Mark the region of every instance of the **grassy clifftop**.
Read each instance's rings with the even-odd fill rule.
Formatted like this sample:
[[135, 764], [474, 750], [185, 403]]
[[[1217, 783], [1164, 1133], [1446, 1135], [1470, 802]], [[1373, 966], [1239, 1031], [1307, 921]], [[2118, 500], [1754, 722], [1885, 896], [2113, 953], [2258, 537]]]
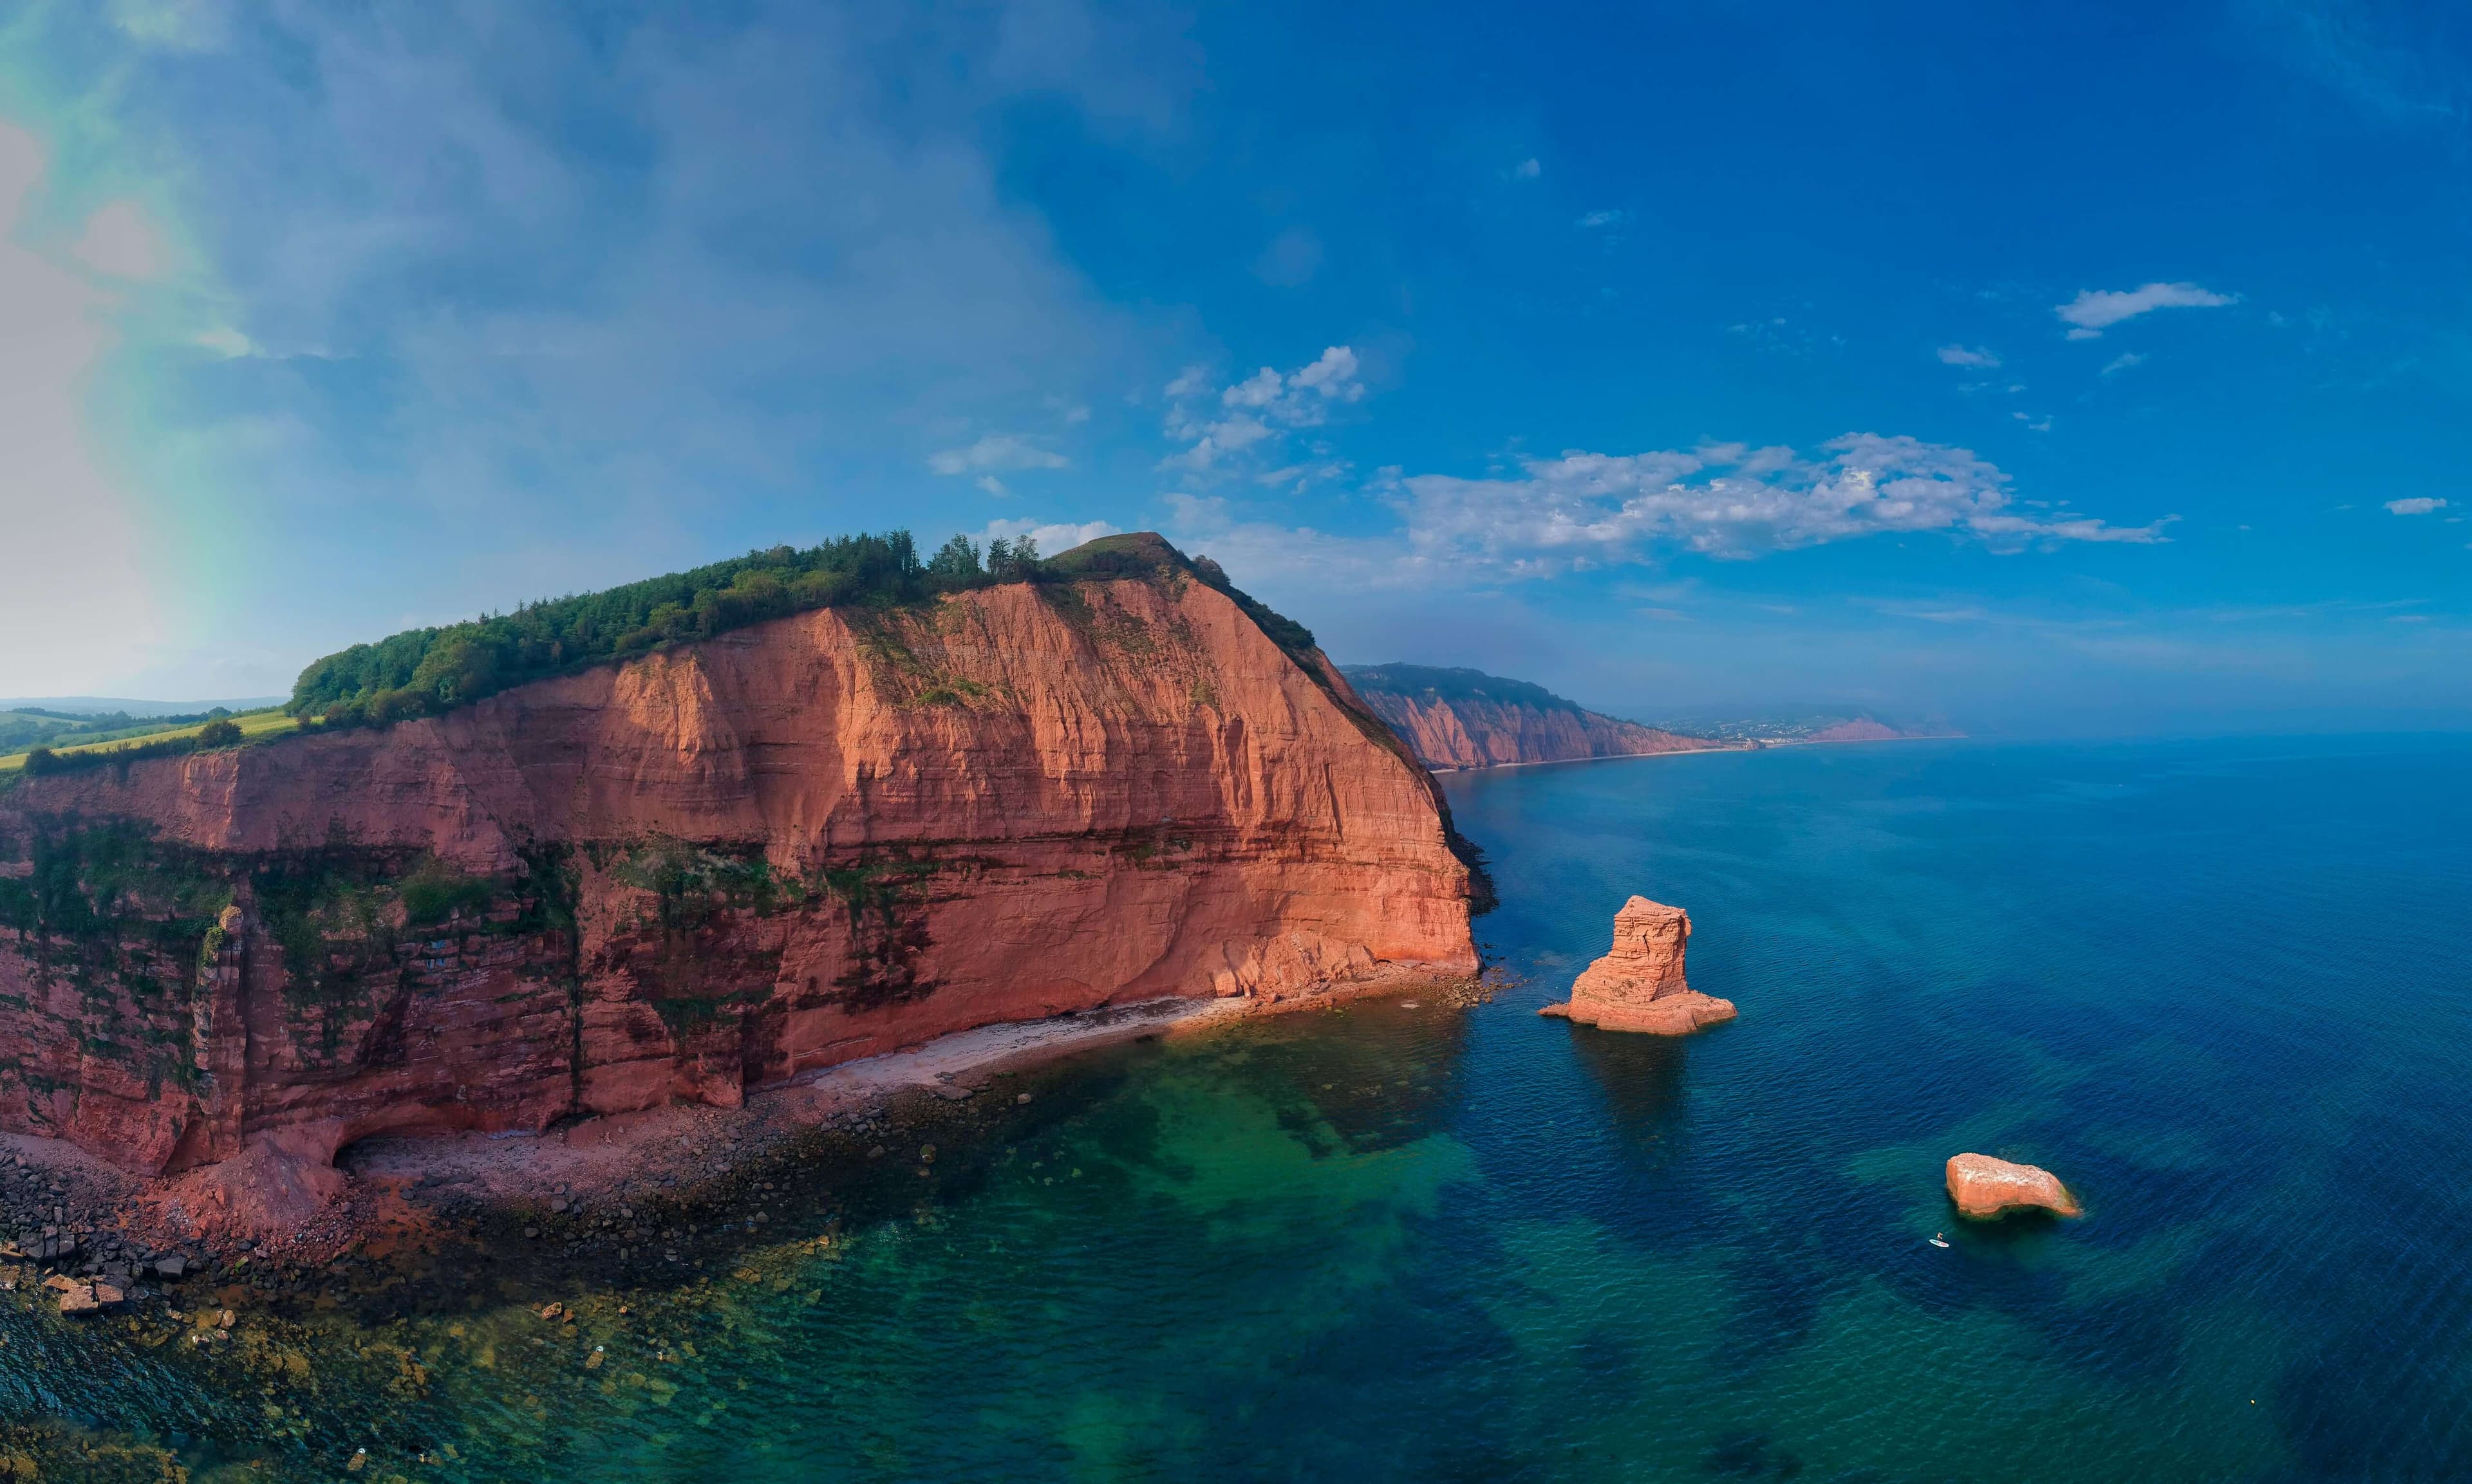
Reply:
[[1148, 531], [1104, 537], [1043, 560], [1031, 540], [991, 542], [986, 551], [960, 535], [922, 560], [908, 530], [838, 538], [805, 550], [781, 547], [600, 592], [533, 602], [507, 614], [401, 633], [321, 658], [302, 671], [285, 711], [323, 725], [379, 724], [453, 709], [515, 686], [712, 637], [771, 619], [826, 607], [893, 608], [933, 601], [943, 595], [1006, 583], [1064, 583], [1129, 577], [1188, 576], [1226, 593], [1278, 643], [1300, 657], [1314, 651], [1311, 633], [1233, 589], [1214, 563], [1190, 558]]

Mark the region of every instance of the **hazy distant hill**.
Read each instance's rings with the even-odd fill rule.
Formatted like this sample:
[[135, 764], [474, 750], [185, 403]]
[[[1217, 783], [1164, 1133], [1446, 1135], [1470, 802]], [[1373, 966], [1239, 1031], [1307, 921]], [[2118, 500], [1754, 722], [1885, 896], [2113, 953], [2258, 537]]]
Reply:
[[1646, 726], [1595, 713], [1533, 683], [1490, 675], [1478, 671], [1391, 664], [1343, 668], [1359, 694], [1431, 768], [1451, 769], [1642, 755], [1739, 745]]
[[1867, 712], [1831, 709], [1795, 710], [1775, 714], [1748, 716], [1703, 713], [1661, 724], [1738, 742], [1831, 742], [1961, 737], [1966, 734], [1937, 718], [1891, 720]]
[[75, 716], [93, 716], [118, 713], [140, 718], [163, 716], [200, 714], [219, 707], [234, 713], [281, 704], [286, 696], [270, 696], [173, 701], [84, 696], [0, 698], [0, 711], [42, 710]]

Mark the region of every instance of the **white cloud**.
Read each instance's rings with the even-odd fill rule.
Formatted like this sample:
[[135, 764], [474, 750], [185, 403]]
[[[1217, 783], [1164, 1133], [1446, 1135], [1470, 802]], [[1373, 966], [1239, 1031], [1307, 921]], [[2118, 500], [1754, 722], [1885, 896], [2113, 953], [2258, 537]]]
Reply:
[[1907, 438], [1851, 434], [1832, 441], [1816, 458], [1734, 443], [1622, 456], [1579, 452], [1527, 461], [1517, 477], [1478, 480], [1387, 473], [1375, 487], [1399, 520], [1387, 533], [1345, 534], [1247, 516], [1226, 498], [1168, 494], [1166, 529], [1187, 551], [1207, 551], [1238, 574], [1274, 574], [1288, 588], [1431, 590], [1435, 584], [1536, 579], [1619, 565], [1652, 562], [1677, 549], [1735, 559], [1867, 536], [1938, 533], [2006, 553], [2066, 542], [2157, 544], [2174, 516], [2129, 529], [2062, 510], [2022, 511], [2011, 503], [2007, 474], [1968, 451]]
[[1356, 355], [1348, 345], [1328, 346], [1317, 360], [1286, 374], [1267, 365], [1212, 395], [1209, 376], [1200, 368], [1188, 369], [1165, 389], [1171, 404], [1164, 427], [1171, 439], [1187, 445], [1183, 451], [1161, 461], [1161, 467], [1205, 472], [1220, 468], [1246, 450], [1327, 422], [1333, 409], [1360, 401], [1366, 393]]
[[930, 455], [927, 463], [935, 473], [955, 476], [984, 471], [1010, 471], [1067, 468], [1070, 459], [1014, 435], [989, 435], [965, 447], [943, 450]]
[[21, 206], [39, 182], [44, 162], [33, 135], [0, 122], [0, 519], [18, 556], [0, 587], [0, 631], [18, 638], [0, 646], [0, 695], [93, 694], [107, 680], [135, 673], [159, 637], [146, 583], [132, 561], [138, 530], [119, 492], [97, 469], [87, 445], [82, 388], [108, 342], [102, 295], [80, 276], [10, 241]]
[[998, 537], [1011, 541], [1026, 535], [1034, 540], [1042, 555], [1052, 556], [1088, 541], [1118, 532], [1118, 528], [1105, 521], [1079, 523], [1044, 523], [1032, 519], [992, 521], [975, 535], [982, 545]]
[[2143, 363], [2147, 358], [2143, 353], [2126, 353], [2117, 357], [2104, 366], [2099, 374], [2107, 377], [2120, 371], [2133, 367]]
[[1618, 209], [1590, 211], [1578, 219], [1575, 225], [1581, 229], [1594, 229], [1617, 225], [1627, 220], [1628, 213]]
[[142, 280], [156, 277], [165, 267], [165, 252], [142, 207], [134, 200], [118, 200], [96, 210], [71, 250], [78, 261], [96, 273], [112, 277]]
[[1617, 456], [1580, 452], [1527, 462], [1523, 478], [1481, 480], [1424, 475], [1401, 480], [1395, 499], [1406, 518], [1410, 547], [1424, 560], [1494, 567], [1515, 575], [1538, 575], [1608, 562], [1640, 560], [1661, 545], [1732, 558], [1883, 533], [1940, 531], [1975, 539], [2002, 552], [2056, 541], [2159, 542], [2163, 522], [2128, 529], [2061, 512], [2034, 517], [2012, 510], [2007, 474], [1965, 449], [1859, 433], [1830, 441], [1819, 458], [1780, 464], [1769, 459], [1757, 474], [1722, 460], [1727, 449]]
[[1355, 402], [1364, 395], [1364, 388], [1358, 380], [1359, 364], [1351, 348], [1346, 346], [1327, 347], [1318, 360], [1295, 373], [1291, 380], [1293, 387], [1311, 390], [1327, 401]]
[[2385, 503], [2385, 508], [2397, 515], [2412, 515], [2426, 514], [2449, 506], [2447, 499], [2427, 497], [2412, 497], [2393, 500]]
[[1533, 156], [1522, 160], [1512, 169], [1512, 174], [1517, 179], [1535, 179], [1541, 175], [1541, 162]]
[[975, 482], [978, 487], [991, 496], [1004, 497], [1010, 494], [1008, 487], [993, 475], [983, 475]]
[[2220, 307], [2237, 302], [2237, 296], [2216, 294], [2191, 282], [2165, 283], [2153, 282], [2129, 291], [2081, 291], [2071, 302], [2055, 307], [2056, 316], [2072, 327], [2065, 338], [2079, 341], [2098, 338], [2104, 328], [2157, 309], [2180, 307]]
[[1935, 354], [1942, 364], [1961, 366], [1986, 368], [1997, 368], [2002, 363], [2000, 358], [1988, 349], [1967, 347], [1961, 344], [1950, 344], [1939, 347]]

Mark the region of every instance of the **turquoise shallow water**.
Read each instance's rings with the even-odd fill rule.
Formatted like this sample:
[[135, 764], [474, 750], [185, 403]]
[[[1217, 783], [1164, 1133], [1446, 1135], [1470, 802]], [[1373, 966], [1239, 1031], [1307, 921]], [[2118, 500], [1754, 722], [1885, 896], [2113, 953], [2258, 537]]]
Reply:
[[[1523, 982], [1477, 1008], [1379, 1001], [1091, 1053], [1029, 1075], [1030, 1107], [947, 1116], [934, 1167], [794, 1166], [767, 1234], [701, 1287], [598, 1289], [519, 1275], [427, 1307], [371, 1303], [297, 1317], [209, 1354], [0, 1307], [0, 1421], [83, 1428], [18, 1435], [60, 1475], [115, 1467], [84, 1449], [163, 1449], [211, 1478], [332, 1478], [365, 1446], [364, 1479], [2197, 1480], [2460, 1479], [2472, 1476], [2472, 747], [2458, 738], [2086, 745], [1914, 743], [1667, 758], [1478, 775], [1450, 785], [1462, 828], [1489, 850], [1505, 904], [1479, 935]], [[1682, 1043], [1605, 1034], [1533, 1016], [1605, 942], [1611, 911], [1634, 890], [1693, 911], [1692, 982], [1741, 1004], [1742, 1021]], [[2083, 1221], [1958, 1232], [1939, 1187], [1941, 1161], [1967, 1148], [2045, 1163], [2080, 1191]], [[576, 1301], [583, 1322], [544, 1326], [525, 1306]], [[827, 1212], [846, 1235], [818, 1249]]]

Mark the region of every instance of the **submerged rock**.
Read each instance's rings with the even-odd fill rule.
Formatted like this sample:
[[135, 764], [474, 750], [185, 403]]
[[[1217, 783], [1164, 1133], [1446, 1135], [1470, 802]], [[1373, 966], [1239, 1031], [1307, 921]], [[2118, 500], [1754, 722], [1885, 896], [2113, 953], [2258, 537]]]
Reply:
[[1974, 1153], [1961, 1153], [1946, 1162], [1946, 1182], [1949, 1194], [1961, 1215], [1974, 1219], [1993, 1219], [2013, 1209], [2044, 1209], [2071, 1218], [2080, 1214], [2082, 1210], [2062, 1183], [2046, 1169]]
[[1736, 1017], [1734, 1003], [1692, 990], [1685, 979], [1684, 961], [1691, 922], [1686, 911], [1633, 895], [1615, 916], [1611, 951], [1592, 963], [1575, 981], [1571, 1001], [1545, 1006], [1539, 1014], [1561, 1017], [1607, 1030], [1682, 1035]]

